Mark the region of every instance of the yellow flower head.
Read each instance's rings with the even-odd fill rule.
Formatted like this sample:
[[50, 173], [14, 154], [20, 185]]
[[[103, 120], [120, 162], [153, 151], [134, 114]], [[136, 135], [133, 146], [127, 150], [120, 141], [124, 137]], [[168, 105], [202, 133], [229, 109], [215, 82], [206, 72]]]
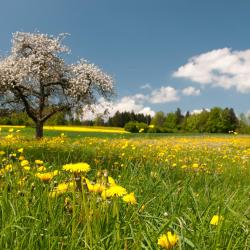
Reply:
[[136, 204], [137, 202], [135, 197], [134, 192], [132, 192], [128, 194], [123, 197], [123, 201], [125, 201], [127, 203], [132, 204]]
[[44, 162], [41, 160], [35, 160], [35, 163], [38, 165], [42, 165]]
[[46, 167], [42, 166], [38, 167], [37, 170], [41, 172], [46, 171]]
[[172, 234], [169, 230], [167, 233], [160, 236], [158, 240], [158, 245], [164, 249], [170, 249], [174, 247], [177, 243], [179, 238], [178, 237], [176, 234]]
[[54, 198], [57, 196], [61, 195], [61, 194], [66, 192], [69, 191], [73, 190], [74, 186], [74, 182], [69, 182], [67, 183], [62, 183], [57, 186], [54, 190], [49, 193], [49, 197]]
[[112, 186], [105, 191], [103, 192], [106, 192], [106, 196], [107, 198], [117, 196], [121, 197], [122, 196], [126, 195], [127, 193], [126, 189], [121, 186], [117, 185], [113, 186]]
[[0, 155], [4, 155], [6, 153], [4, 151], [0, 151]]
[[105, 190], [105, 186], [99, 183], [93, 184], [86, 182], [87, 184], [88, 190], [91, 192], [97, 193], [101, 193]]
[[214, 215], [211, 220], [210, 223], [212, 225], [218, 225], [218, 223], [224, 219], [223, 216], [215, 215]]
[[35, 176], [39, 178], [41, 181], [45, 182], [49, 182], [53, 177], [57, 175], [55, 172], [54, 170], [54, 172], [42, 173], [36, 173], [36, 174]]
[[23, 153], [24, 149], [22, 148], [21, 148], [17, 150], [19, 153]]
[[5, 137], [7, 139], [12, 139], [13, 138], [13, 134], [10, 134]]
[[20, 161], [26, 160], [25, 159], [25, 158], [22, 154], [18, 159]]
[[24, 167], [29, 165], [29, 161], [27, 160], [22, 160], [21, 162], [21, 166]]
[[74, 173], [83, 173], [81, 172], [85, 173], [90, 171], [90, 165], [86, 163], [82, 162], [84, 163], [75, 163], [67, 164], [63, 166], [63, 170]]
[[5, 166], [5, 170], [8, 171], [12, 171], [13, 167], [12, 164], [9, 164]]

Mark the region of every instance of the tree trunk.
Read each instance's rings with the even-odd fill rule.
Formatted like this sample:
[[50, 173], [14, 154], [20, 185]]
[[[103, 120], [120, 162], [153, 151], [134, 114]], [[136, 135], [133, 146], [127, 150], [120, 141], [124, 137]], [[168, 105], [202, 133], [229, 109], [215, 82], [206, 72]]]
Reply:
[[43, 137], [43, 123], [41, 122], [36, 122], [36, 139], [39, 139]]

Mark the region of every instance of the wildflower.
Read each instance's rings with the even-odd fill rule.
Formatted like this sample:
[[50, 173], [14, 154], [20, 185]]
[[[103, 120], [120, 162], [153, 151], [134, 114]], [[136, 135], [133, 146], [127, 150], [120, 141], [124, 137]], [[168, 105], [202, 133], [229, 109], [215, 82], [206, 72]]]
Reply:
[[17, 151], [20, 153], [23, 153], [24, 149], [23, 148], [19, 148]]
[[211, 220], [210, 223], [212, 225], [218, 225], [218, 223], [224, 219], [223, 216], [215, 215], [214, 215]]
[[135, 197], [134, 192], [132, 192], [128, 194], [123, 197], [123, 201], [125, 201], [127, 203], [132, 204], [136, 204], [137, 202]]
[[88, 182], [86, 181], [88, 189], [90, 192], [98, 193], [102, 193], [105, 189], [105, 186], [99, 183], [93, 184], [91, 184], [88, 180]]
[[54, 190], [49, 193], [49, 197], [54, 198], [57, 196], [59, 196], [59, 195], [68, 191], [74, 190], [73, 189], [75, 185], [74, 186], [74, 182], [69, 182], [67, 183], [62, 183], [57, 186]]
[[121, 186], [117, 185], [113, 186], [112, 186], [106, 190], [106, 197], [111, 197], [118, 196], [120, 197], [127, 194], [127, 193], [126, 189]]
[[158, 245], [162, 247], [164, 249], [170, 249], [172, 248], [177, 244], [178, 240], [178, 236], [176, 234], [172, 234], [169, 230], [166, 234], [161, 235], [159, 239], [158, 240]]
[[35, 160], [35, 163], [38, 165], [42, 165], [44, 162], [41, 160]]
[[25, 158], [22, 154], [18, 159], [20, 161], [26, 160], [25, 159]]
[[110, 176], [108, 176], [108, 182], [110, 186], [115, 186], [116, 184], [114, 179]]
[[154, 128], [156, 126], [154, 125], [149, 125], [149, 128]]
[[30, 169], [30, 167], [28, 166], [24, 166], [23, 169], [27, 171], [31, 170]]
[[46, 171], [46, 167], [42, 166], [41, 166], [36, 169], [41, 172], [43, 171]]
[[144, 128], [141, 128], [139, 131], [139, 133], [142, 133], [144, 130]]
[[12, 128], [11, 128], [7, 131], [11, 133], [15, 130]]
[[41, 181], [45, 182], [49, 182], [53, 177], [57, 175], [55, 172], [54, 170], [54, 172], [40, 173], [36, 173], [35, 176], [38, 177]]
[[5, 166], [5, 170], [8, 171], [12, 171], [13, 167], [12, 164], [9, 164]]
[[74, 173], [78, 173], [85, 172], [85, 173], [89, 171], [90, 171], [90, 167], [89, 164], [82, 162], [84, 163], [76, 163], [72, 164], [71, 162], [71, 164], [67, 164], [63, 166], [63, 170], [68, 171]]
[[199, 166], [199, 164], [195, 163], [191, 166], [194, 168], [198, 168]]
[[24, 167], [29, 165], [29, 161], [27, 160], [22, 160], [21, 162], [21, 166]]
[[4, 155], [6, 153], [4, 151], [0, 151], [0, 155]]
[[13, 134], [9, 134], [11, 135], [8, 135], [4, 138], [8, 139], [12, 139], [13, 138]]

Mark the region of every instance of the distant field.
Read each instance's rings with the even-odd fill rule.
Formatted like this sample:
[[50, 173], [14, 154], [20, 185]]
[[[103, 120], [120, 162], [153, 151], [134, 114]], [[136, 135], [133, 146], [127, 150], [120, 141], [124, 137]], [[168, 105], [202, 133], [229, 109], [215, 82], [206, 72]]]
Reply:
[[[141, 134], [98, 132], [45, 130], [45, 137], [40, 140], [34, 140], [34, 128], [20, 128], [2, 127], [0, 136], [0, 249], [112, 249], [152, 250], [161, 249], [160, 245], [165, 242], [165, 249], [235, 249], [250, 250], [250, 185], [250, 136], [233, 135]], [[171, 235], [171, 244], [167, 237]]]

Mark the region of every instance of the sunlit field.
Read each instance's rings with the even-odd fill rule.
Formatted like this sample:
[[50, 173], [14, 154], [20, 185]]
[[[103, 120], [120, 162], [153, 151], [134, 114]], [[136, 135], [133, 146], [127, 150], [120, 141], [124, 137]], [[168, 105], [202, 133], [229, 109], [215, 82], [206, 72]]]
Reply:
[[206, 135], [186, 136], [142, 134], [136, 136], [120, 132], [108, 133], [104, 131], [73, 131], [45, 130], [45, 137], [40, 140], [33, 139], [34, 131], [29, 128], [10, 128], [2, 126], [0, 134], [0, 189], [0, 249], [203, 249], [250, 249], [250, 136], [236, 135], [237, 134], [213, 136]]

